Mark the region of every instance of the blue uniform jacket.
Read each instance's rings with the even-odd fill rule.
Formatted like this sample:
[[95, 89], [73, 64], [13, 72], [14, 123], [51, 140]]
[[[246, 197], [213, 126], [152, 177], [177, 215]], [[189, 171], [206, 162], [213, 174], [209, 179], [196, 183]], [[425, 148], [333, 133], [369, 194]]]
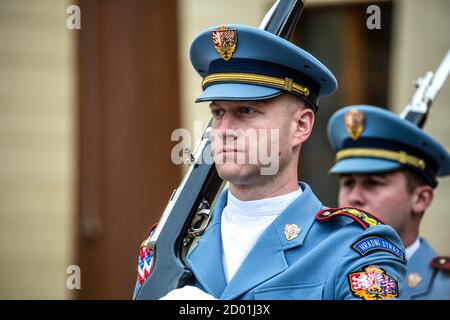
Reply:
[[[398, 234], [388, 225], [378, 225], [364, 229], [353, 219], [343, 216], [338, 216], [327, 221], [316, 221], [315, 214], [324, 208], [307, 184], [300, 183], [303, 193], [287, 207], [264, 232], [230, 282], [226, 282], [222, 263], [221, 214], [227, 202], [227, 192], [223, 193], [217, 202], [213, 219], [207, 231], [187, 258], [189, 264], [196, 277], [196, 286], [219, 299], [333, 299], [361, 299], [357, 294], [358, 283], [350, 281], [361, 280], [364, 287], [371, 278], [366, 271], [368, 266], [375, 266], [389, 277], [377, 275], [377, 279], [381, 279], [392, 286], [392, 279], [398, 283], [399, 298], [404, 298], [403, 293], [406, 286], [406, 262], [404, 258], [404, 249]], [[292, 240], [287, 240], [284, 232], [285, 224], [296, 224], [301, 230], [297, 237]], [[372, 239], [373, 247], [366, 246], [358, 252], [352, 246], [359, 241], [370, 243], [368, 239]], [[383, 246], [377, 246], [378, 240], [382, 240]]]
[[435, 300], [442, 299], [450, 300], [450, 272], [447, 272], [433, 268], [430, 264], [431, 260], [436, 256], [436, 252], [431, 247], [425, 239], [420, 239], [421, 243], [419, 248], [412, 256], [409, 260], [407, 266], [408, 272], [408, 276], [416, 272], [421, 278], [420, 282], [413, 288], [407, 288], [407, 294], [413, 299], [422, 300], [427, 300], [431, 299]]

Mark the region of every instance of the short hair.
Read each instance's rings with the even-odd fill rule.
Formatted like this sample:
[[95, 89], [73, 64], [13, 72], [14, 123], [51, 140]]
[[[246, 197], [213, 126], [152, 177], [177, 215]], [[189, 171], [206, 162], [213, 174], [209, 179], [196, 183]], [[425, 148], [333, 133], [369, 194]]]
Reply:
[[284, 94], [287, 98], [287, 104], [285, 105], [286, 109], [290, 109], [291, 111], [292, 112], [298, 109], [297, 108], [297, 107], [301, 107], [302, 109], [307, 108], [311, 108], [307, 102], [303, 99], [293, 94], [288, 93], [284, 93]]
[[406, 187], [409, 194], [413, 193], [416, 188], [425, 185], [429, 185], [433, 187], [434, 188], [427, 180], [425, 177], [411, 169], [405, 169], [401, 171], [404, 173], [406, 180]]

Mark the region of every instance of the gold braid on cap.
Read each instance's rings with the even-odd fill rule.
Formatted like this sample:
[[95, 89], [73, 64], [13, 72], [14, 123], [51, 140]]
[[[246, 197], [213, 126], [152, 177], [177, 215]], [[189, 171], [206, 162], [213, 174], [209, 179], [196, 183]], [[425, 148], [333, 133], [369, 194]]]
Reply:
[[224, 83], [228, 82], [239, 83], [246, 83], [267, 86], [284, 90], [284, 91], [296, 93], [306, 97], [311, 93], [308, 88], [296, 83], [290, 78], [281, 78], [263, 75], [259, 74], [243, 73], [215, 73], [209, 75], [204, 78], [202, 82], [202, 86], [203, 90], [209, 85], [216, 83]]
[[410, 155], [403, 151], [393, 151], [381, 149], [359, 148], [349, 148], [337, 152], [336, 157], [336, 161], [338, 161], [346, 158], [357, 157], [366, 157], [383, 159], [395, 161], [400, 163], [409, 165], [418, 168], [423, 171], [427, 165], [424, 160], [414, 156]]

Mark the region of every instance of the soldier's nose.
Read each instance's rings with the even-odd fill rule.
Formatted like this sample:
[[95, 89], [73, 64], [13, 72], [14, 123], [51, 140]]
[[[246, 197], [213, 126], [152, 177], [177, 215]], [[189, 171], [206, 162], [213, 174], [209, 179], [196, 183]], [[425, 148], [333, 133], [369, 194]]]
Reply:
[[235, 135], [235, 122], [232, 116], [226, 113], [225, 113], [221, 119], [220, 123], [217, 129], [217, 133], [222, 137], [233, 136]]
[[365, 198], [363, 193], [361, 189], [357, 186], [353, 187], [349, 195], [349, 205], [353, 207], [358, 207], [356, 208], [364, 209], [362, 208], [365, 204]]

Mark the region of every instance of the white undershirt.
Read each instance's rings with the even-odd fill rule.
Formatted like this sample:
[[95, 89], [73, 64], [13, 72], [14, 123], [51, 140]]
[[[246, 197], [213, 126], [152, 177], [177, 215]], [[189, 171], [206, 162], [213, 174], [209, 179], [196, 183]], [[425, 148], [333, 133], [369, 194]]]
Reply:
[[227, 205], [223, 210], [221, 221], [221, 226], [222, 244], [223, 248], [222, 257], [225, 275], [227, 282], [231, 280], [240, 266], [259, 238], [266, 228], [278, 217], [280, 213], [302, 193], [301, 187], [297, 191], [287, 194], [281, 196], [258, 200], [246, 201], [239, 200], [228, 190], [228, 198]]
[[412, 244], [405, 249], [406, 257], [409, 260], [418, 249], [419, 249], [420, 245], [420, 240], [418, 237]]

